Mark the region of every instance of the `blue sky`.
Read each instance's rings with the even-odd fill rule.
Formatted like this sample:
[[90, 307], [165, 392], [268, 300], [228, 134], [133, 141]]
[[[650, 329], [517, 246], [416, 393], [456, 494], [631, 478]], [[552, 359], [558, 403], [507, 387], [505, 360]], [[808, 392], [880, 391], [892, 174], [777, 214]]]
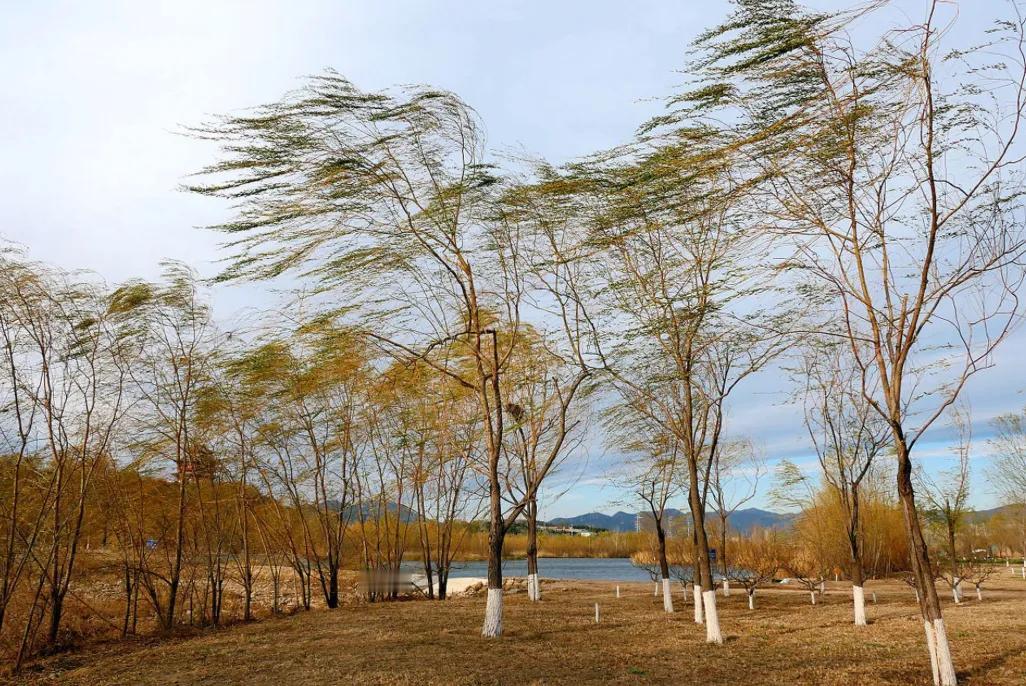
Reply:
[[[663, 2], [346, 2], [309, 0], [240, 2], [187, 0], [95, 3], [0, 0], [0, 66], [4, 87], [0, 92], [0, 237], [26, 245], [32, 257], [65, 267], [92, 269], [113, 283], [134, 276], [155, 277], [161, 258], [183, 259], [208, 276], [216, 272], [217, 236], [195, 228], [224, 218], [226, 209], [217, 202], [176, 191], [186, 175], [213, 159], [214, 149], [176, 134], [181, 125], [198, 123], [212, 113], [232, 111], [276, 99], [302, 76], [333, 67], [367, 90], [420, 82], [456, 91], [481, 113], [491, 147], [523, 149], [558, 163], [626, 140], [638, 124], [661, 109], [658, 100], [680, 82], [686, 44], [702, 29], [722, 19], [730, 9], [726, 0]], [[732, 408], [733, 434], [750, 436], [771, 461], [787, 456], [811, 462], [798, 412], [787, 404], [788, 382], [782, 374], [769, 372], [743, 388]], [[969, 390], [976, 425], [976, 504], [994, 505], [983, 476], [990, 418], [1024, 405], [1026, 336], [1019, 334], [999, 354], [999, 367], [975, 378]], [[594, 452], [585, 468], [565, 470], [579, 480], [571, 491], [543, 509], [543, 518], [604, 508], [620, 498], [602, 476], [617, 457]], [[252, 284], [217, 288], [216, 314], [227, 319], [244, 307], [274, 304], [275, 296], [264, 286]], [[951, 432], [941, 426], [920, 445], [920, 458], [934, 470], [949, 458]], [[891, 16], [921, 17], [925, 0], [901, 0]], [[958, 31], [978, 32], [987, 12], [965, 13]], [[820, 0], [811, 5], [829, 10], [849, 4]], [[974, 1], [964, 7], [993, 7], [999, 0]]]

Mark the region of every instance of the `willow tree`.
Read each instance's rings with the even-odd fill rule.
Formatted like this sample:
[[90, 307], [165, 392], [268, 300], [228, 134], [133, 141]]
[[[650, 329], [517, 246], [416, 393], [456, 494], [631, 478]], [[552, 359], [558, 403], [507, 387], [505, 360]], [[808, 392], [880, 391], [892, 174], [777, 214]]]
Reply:
[[120, 317], [111, 310], [111, 295], [101, 284], [6, 255], [0, 257], [0, 340], [4, 367], [0, 374], [0, 400], [4, 402], [0, 424], [0, 484], [4, 490], [0, 549], [0, 627], [18, 586], [28, 577], [35, 587], [15, 663], [17, 669], [33, 645], [37, 631], [45, 622], [47, 646], [57, 648], [66, 600], [73, 584], [94, 478], [109, 461], [126, 407], [126, 371], [131, 357]]
[[508, 266], [516, 262], [515, 245], [505, 261], [496, 255], [493, 191], [498, 182], [487, 162], [475, 113], [452, 93], [411, 87], [389, 92], [363, 92], [337, 73], [329, 72], [310, 79], [303, 88], [249, 114], [223, 117], [193, 132], [222, 144], [223, 160], [202, 170], [208, 181], [190, 187], [197, 192], [233, 201], [237, 217], [214, 228], [225, 233], [231, 260], [221, 279], [268, 279], [290, 272], [312, 282], [328, 308], [360, 315], [364, 332], [393, 357], [425, 363], [475, 394], [485, 447], [490, 516], [488, 588], [484, 636], [498, 636], [502, 629], [502, 584], [501, 553], [505, 535], [499, 469], [506, 422], [502, 380], [510, 352], [518, 334], [521, 280]]
[[750, 230], [751, 225], [742, 201], [748, 185], [736, 179], [730, 156], [720, 153], [721, 132], [711, 127], [666, 131], [655, 125], [642, 140], [570, 168], [563, 179], [549, 182], [563, 194], [578, 196], [585, 253], [590, 265], [573, 291], [579, 302], [588, 302], [592, 355], [622, 399], [672, 436], [678, 445], [694, 529], [697, 573], [696, 621], [705, 623], [708, 642], [721, 643], [705, 514], [712, 466], [723, 445], [726, 401], [742, 381], [769, 363], [781, 351], [778, 316], [771, 308], [760, 312], [760, 296], [769, 292], [768, 272], [762, 269], [761, 257], [771, 252], [768, 243]]
[[135, 400], [131, 417], [136, 424], [137, 434], [132, 446], [140, 464], [155, 472], [166, 474], [175, 485], [176, 497], [159, 503], [171, 534], [153, 552], [142, 546], [137, 550], [141, 584], [163, 630], [171, 630], [176, 621], [186, 559], [188, 516], [193, 505], [188, 488], [190, 476], [197, 474], [205, 457], [204, 452], [195, 439], [198, 421], [199, 389], [209, 381], [216, 334], [211, 320], [209, 308], [194, 272], [179, 263], [166, 263], [164, 267], [164, 281], [159, 283], [129, 282], [113, 293], [111, 309], [134, 322], [140, 353], [129, 369]]
[[[946, 3], [928, 2], [920, 22], [900, 17], [890, 30], [874, 35], [860, 21], [865, 13], [889, 6], [880, 0], [835, 15], [807, 12], [790, 0], [742, 0], [730, 20], [699, 37], [696, 66], [701, 82], [679, 98], [679, 117], [715, 117], [734, 126], [733, 151], [743, 151], [761, 175], [767, 229], [791, 238], [796, 257], [787, 264], [806, 276], [810, 287], [826, 291], [843, 320], [842, 335], [863, 378], [863, 395], [888, 425], [897, 459], [897, 483], [935, 683], [949, 685], [957, 681], [913, 486], [913, 451], [920, 438], [955, 400], [971, 376], [992, 364], [992, 355], [1018, 320], [1026, 236], [1018, 216], [1023, 204], [1021, 125], [1026, 107], [1025, 22], [1014, 2], [977, 47], [954, 45]], [[876, 14], [882, 22], [899, 15]]]

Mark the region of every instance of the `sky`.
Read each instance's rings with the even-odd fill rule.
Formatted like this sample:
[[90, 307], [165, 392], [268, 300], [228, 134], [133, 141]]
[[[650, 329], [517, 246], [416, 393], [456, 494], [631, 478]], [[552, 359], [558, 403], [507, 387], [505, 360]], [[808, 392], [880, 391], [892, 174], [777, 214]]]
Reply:
[[[218, 271], [218, 235], [200, 228], [229, 216], [224, 204], [177, 190], [189, 175], [216, 158], [211, 145], [181, 135], [182, 127], [274, 100], [300, 84], [301, 77], [332, 67], [369, 91], [400, 84], [429, 84], [454, 91], [480, 113], [492, 149], [519, 149], [557, 163], [626, 141], [638, 125], [662, 109], [660, 99], [681, 83], [687, 42], [730, 12], [727, 0], [517, 2], [266, 0], [198, 0], [74, 2], [0, 0], [0, 238], [22, 244], [32, 258], [70, 269], [89, 269], [113, 284], [132, 277], [157, 278], [162, 259], [181, 259], [209, 277]], [[771, 464], [786, 456], [809, 468], [814, 460], [783, 373], [772, 370], [744, 386], [730, 408], [732, 434], [751, 438]], [[996, 504], [985, 477], [991, 419], [1026, 405], [1026, 335], [1019, 333], [1000, 350], [997, 367], [974, 378], [967, 392], [974, 418], [974, 505], [987, 508]], [[557, 475], [549, 494], [570, 490], [542, 507], [542, 518], [618, 509], [624, 496], [608, 485], [607, 473], [618, 457], [595, 448], [584, 462]], [[273, 306], [279, 299], [266, 284], [219, 285], [214, 293], [215, 315], [226, 321], [247, 308]], [[950, 463], [952, 431], [942, 424], [919, 445], [919, 459], [933, 471]], [[956, 31], [979, 32], [987, 13], [966, 11]], [[921, 18], [925, 0], [898, 0], [895, 12]], [[753, 505], [769, 508], [765, 481]], [[849, 4], [820, 0], [809, 4], [823, 10]], [[974, 8], [998, 5], [1000, 0], [973, 0]]]

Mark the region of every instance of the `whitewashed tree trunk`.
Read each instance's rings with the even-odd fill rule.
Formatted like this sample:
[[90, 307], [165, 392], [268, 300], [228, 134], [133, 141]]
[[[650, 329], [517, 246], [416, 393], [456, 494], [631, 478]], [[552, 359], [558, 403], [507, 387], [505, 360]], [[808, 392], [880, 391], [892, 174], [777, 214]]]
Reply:
[[497, 637], [501, 635], [502, 628], [503, 593], [502, 589], [497, 589], [489, 588], [487, 592], [486, 609], [485, 618], [482, 631], [482, 635], [486, 637]]
[[937, 653], [936, 638], [933, 626], [929, 620], [924, 620], [924, 628], [926, 636], [931, 663], [932, 676], [934, 685], [937, 686], [939, 683], [939, 672], [937, 658]]
[[669, 578], [663, 578], [662, 581], [663, 601], [664, 605], [664, 611], [668, 613], [673, 613], [674, 611], [671, 589], [671, 583]]
[[981, 586], [977, 584], [975, 588], [978, 600], [981, 601], [983, 600]]
[[687, 585], [682, 585], [682, 589], [683, 599], [686, 602], [688, 598], [688, 590]]
[[811, 603], [812, 605], [816, 605], [816, 593], [815, 589], [810, 591]]
[[707, 643], [722, 644], [723, 640], [720, 628], [716, 603], [716, 594], [714, 590], [709, 590], [702, 593], [706, 627], [707, 631]]
[[539, 601], [541, 596], [539, 577], [537, 573], [528, 574], [528, 593], [530, 601]]
[[659, 583], [654, 581], [654, 585], [653, 596], [658, 596], [659, 592]]
[[957, 686], [957, 678], [950, 650], [950, 646], [947, 639], [945, 626], [943, 618], [939, 618], [933, 621], [933, 622], [939, 677], [938, 686]]
[[953, 599], [955, 604], [959, 604], [961, 601], [961, 596], [959, 584], [960, 583], [957, 579], [952, 586], [952, 591]]
[[853, 586], [854, 621], [855, 626], [867, 626], [865, 606], [865, 595], [863, 586]]
[[617, 584], [616, 589], [616, 598], [620, 599], [620, 588]]
[[730, 594], [730, 590], [729, 581], [725, 578], [723, 581], [723, 595], [727, 598]]
[[700, 624], [704, 623], [703, 600], [701, 586], [696, 583], [693, 587], [694, 609], [694, 622]]
[[753, 589], [748, 592], [748, 605], [750, 610], [755, 610], [754, 602], [755, 590]]

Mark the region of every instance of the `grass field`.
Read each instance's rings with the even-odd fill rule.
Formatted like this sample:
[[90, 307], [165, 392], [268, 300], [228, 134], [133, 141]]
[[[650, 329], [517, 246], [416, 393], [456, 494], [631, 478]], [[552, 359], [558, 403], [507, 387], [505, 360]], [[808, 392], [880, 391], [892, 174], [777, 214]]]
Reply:
[[[692, 622], [692, 608], [677, 595], [677, 613], [666, 616], [648, 584], [621, 584], [621, 599], [616, 599], [612, 582], [550, 583], [544, 585], [542, 602], [532, 605], [522, 592], [506, 596], [505, 637], [489, 641], [478, 636], [484, 601], [480, 596], [437, 603], [422, 601], [350, 605], [335, 611], [320, 610], [159, 641], [109, 644], [49, 658], [30, 667], [15, 683], [40, 684], [235, 684], [284, 686], [290, 684], [558, 684], [562, 683], [783, 685], [788, 684], [891, 684], [909, 686], [931, 683], [923, 631], [911, 591], [898, 582], [873, 582], [867, 588], [877, 593], [879, 604], [869, 604], [870, 626], [857, 631], [850, 623], [849, 591], [844, 584], [831, 584], [819, 605], [810, 606], [807, 594], [779, 587], [759, 592], [756, 611], [749, 611], [743, 591], [719, 598], [725, 645], [707, 648], [703, 629]], [[1005, 577], [988, 584], [982, 603], [969, 588], [961, 606], [946, 602], [945, 613], [961, 684], [1018, 685], [1026, 683], [1026, 580]], [[601, 623], [594, 624], [594, 603], [600, 603]]]

